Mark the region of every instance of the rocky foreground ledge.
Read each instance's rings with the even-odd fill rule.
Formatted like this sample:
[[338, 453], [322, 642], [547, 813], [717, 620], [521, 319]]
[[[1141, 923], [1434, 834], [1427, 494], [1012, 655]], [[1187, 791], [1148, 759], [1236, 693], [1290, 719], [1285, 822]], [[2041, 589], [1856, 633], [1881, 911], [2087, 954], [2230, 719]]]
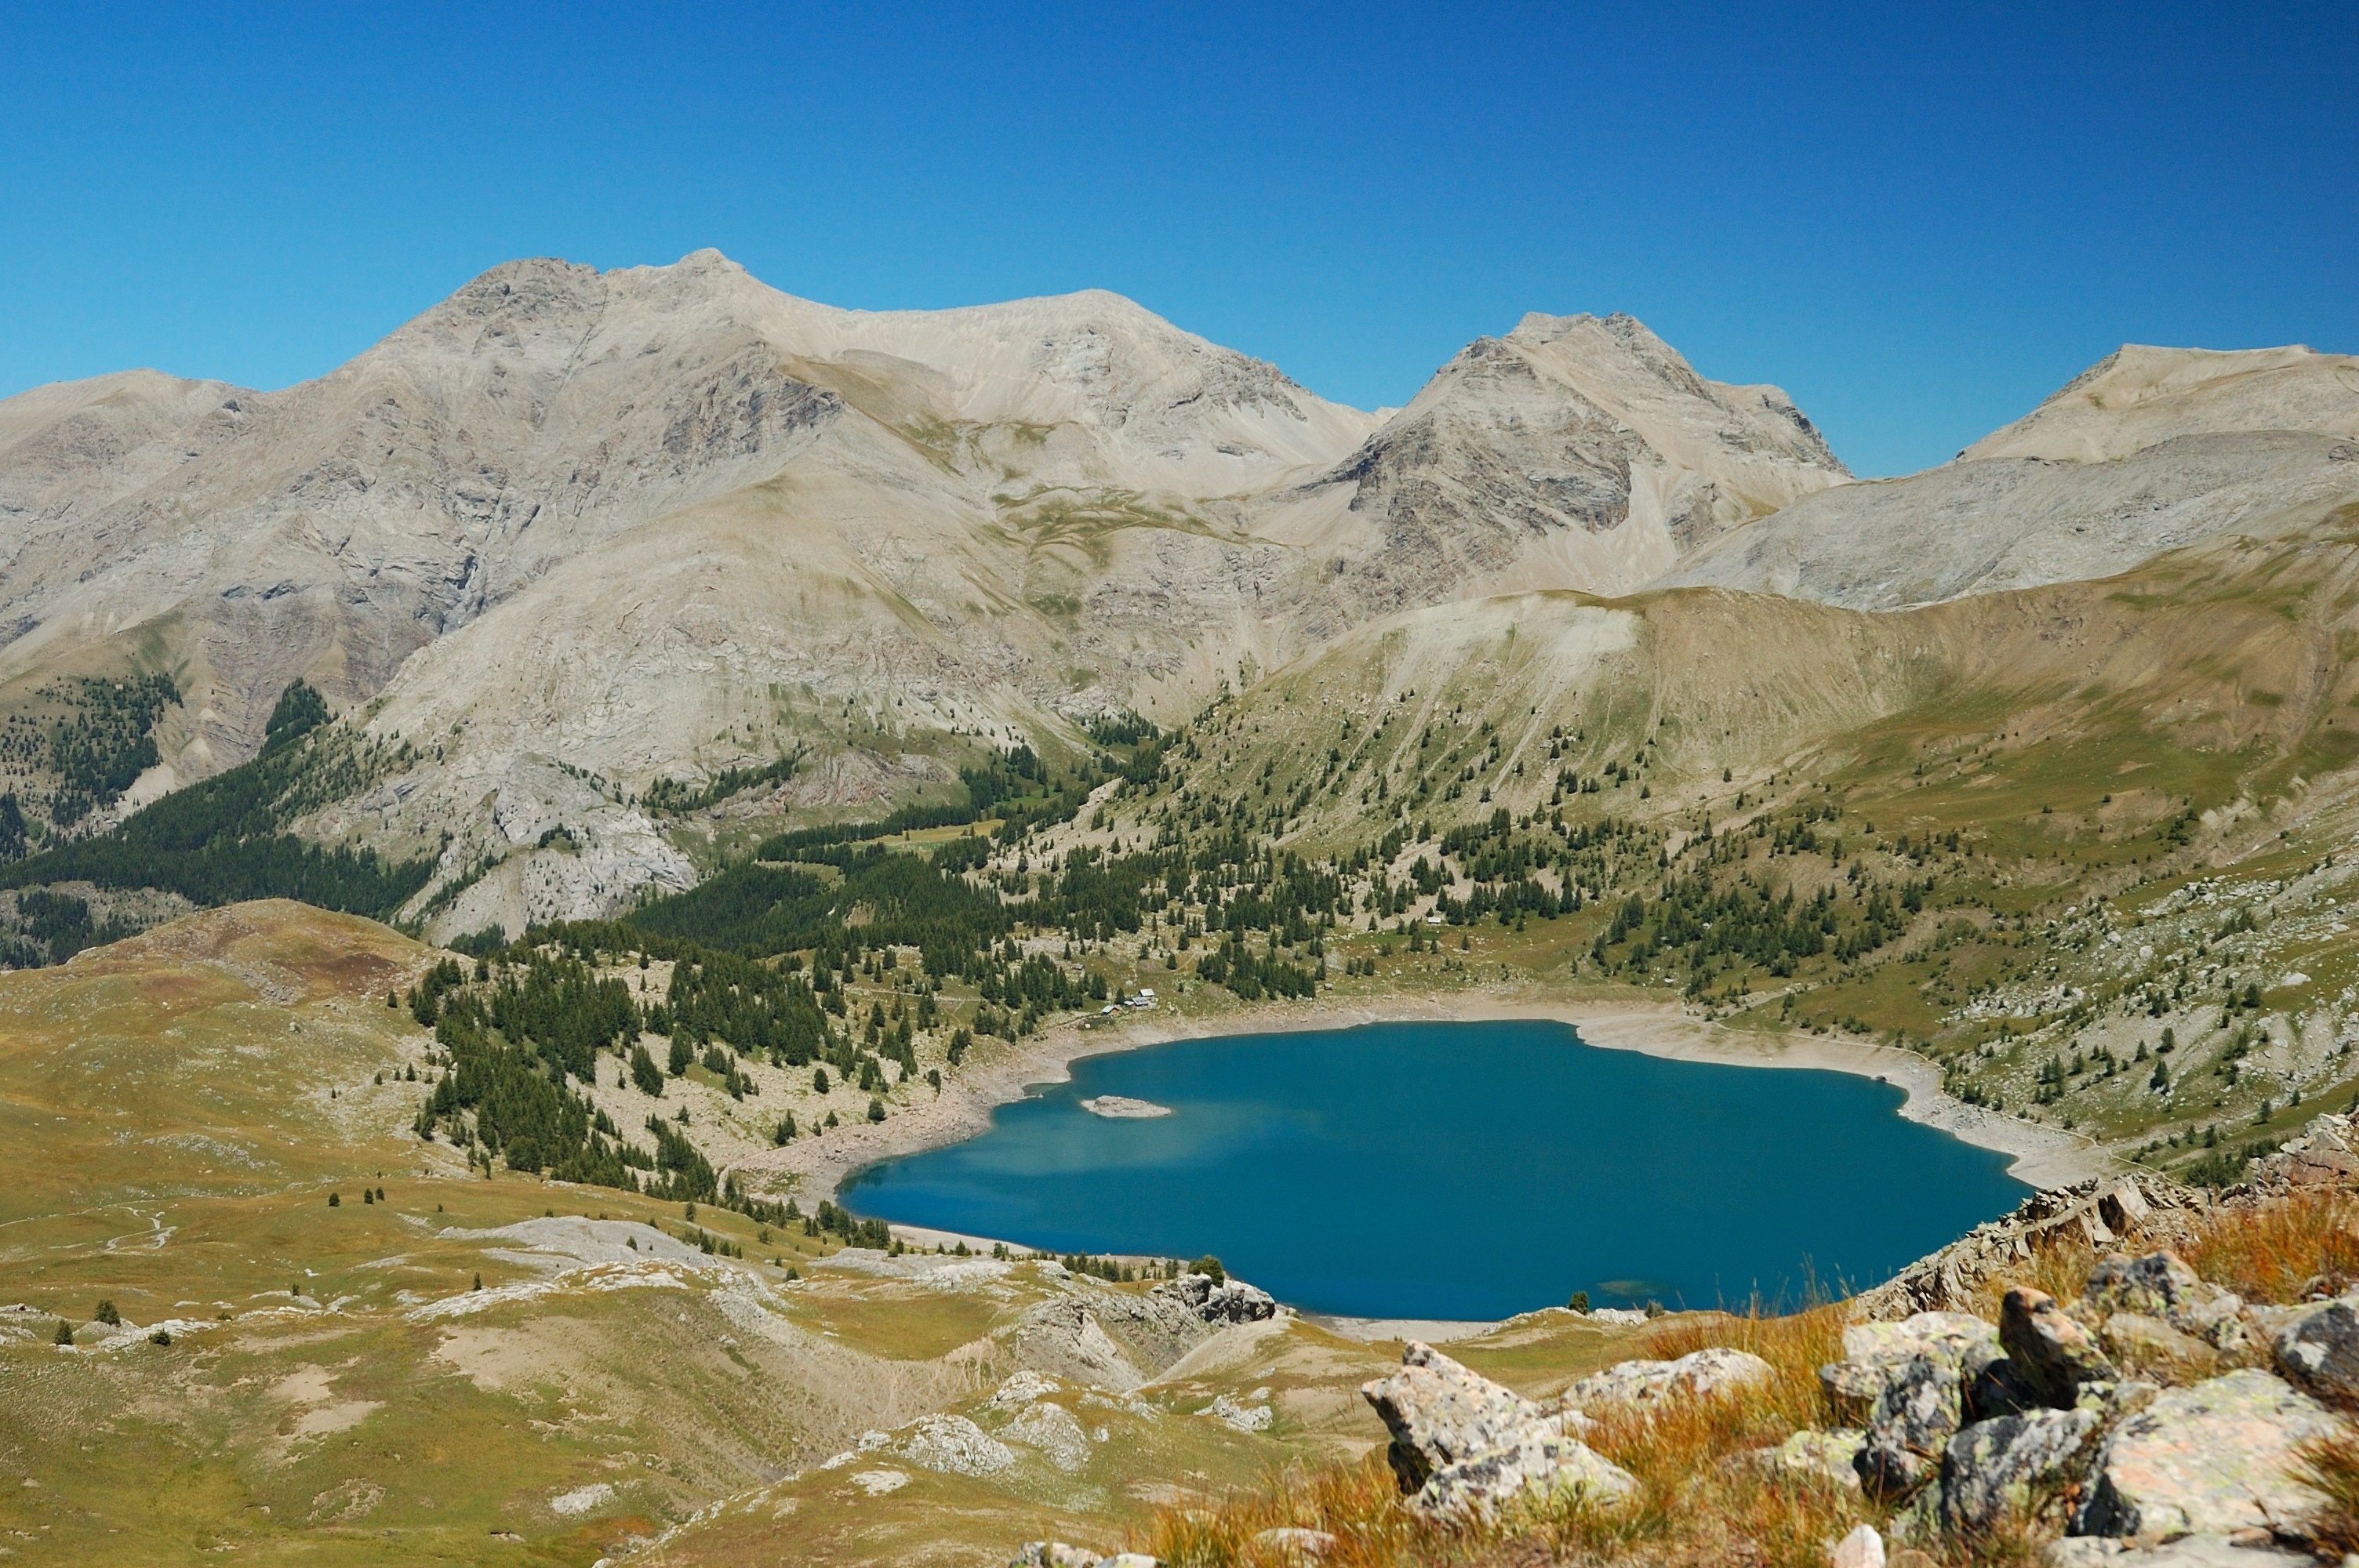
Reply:
[[[2175, 1249], [2225, 1216], [2262, 1218], [2296, 1194], [2359, 1187], [2359, 1125], [2325, 1116], [2225, 1193], [2202, 1194], [2145, 1176], [2111, 1178], [2043, 1195], [1849, 1303], [1839, 1358], [1817, 1374], [1832, 1422], [1721, 1460], [1803, 1483], [1847, 1488], [1884, 1520], [1829, 1544], [1831, 1568], [2035, 1558], [2048, 1568], [2266, 1568], [2343, 1558], [2352, 1500], [2322, 1493], [2321, 1448], [2359, 1456], [2359, 1281], [2337, 1273], [2309, 1280], [2295, 1304], [2255, 1303], [2204, 1278]], [[1584, 1439], [1699, 1401], [1742, 1398], [1777, 1375], [1768, 1361], [1734, 1346], [1712, 1346], [1669, 1360], [1625, 1360], [1542, 1402], [1527, 1399], [1420, 1343], [1408, 1344], [1400, 1368], [1361, 1390], [1391, 1437], [1386, 1455], [1408, 1509], [1440, 1523], [1481, 1525], [1566, 1508], [1610, 1516], [1640, 1504], [1642, 1483]], [[1151, 1568], [1154, 1559], [1035, 1541], [1016, 1560], [1028, 1568]], [[2069, 1301], [2018, 1281], [2063, 1247], [2094, 1264]], [[1321, 1530], [1287, 1529], [1256, 1543], [1272, 1557], [1310, 1562], [1334, 1550], [1337, 1538]]]

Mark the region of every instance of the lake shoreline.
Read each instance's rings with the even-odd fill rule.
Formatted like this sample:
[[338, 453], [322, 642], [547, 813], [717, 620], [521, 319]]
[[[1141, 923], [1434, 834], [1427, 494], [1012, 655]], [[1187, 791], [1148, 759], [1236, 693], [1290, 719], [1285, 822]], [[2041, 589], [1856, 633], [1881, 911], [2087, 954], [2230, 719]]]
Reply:
[[969, 1068], [935, 1096], [897, 1112], [881, 1124], [855, 1123], [755, 1156], [737, 1168], [747, 1177], [793, 1177], [801, 1195], [840, 1199], [848, 1181], [869, 1165], [969, 1140], [988, 1130], [993, 1110], [1070, 1078], [1074, 1060], [1205, 1037], [1338, 1030], [1369, 1023], [1543, 1020], [1569, 1023], [1587, 1044], [1670, 1059], [1746, 1066], [1830, 1070], [1882, 1080], [1905, 1091], [1902, 1117], [2012, 1158], [2007, 1173], [2038, 1188], [2070, 1184], [2111, 1168], [2102, 1150], [2086, 1139], [1965, 1105], [1942, 1092], [1939, 1066], [1913, 1052], [1861, 1038], [1795, 1033], [1762, 1038], [1693, 1017], [1673, 1003], [1652, 1004], [1627, 999], [1580, 1000], [1533, 995], [1533, 988], [1490, 986], [1449, 998], [1400, 995], [1364, 1000], [1324, 997], [1199, 1018], [1159, 1011], [1124, 1012], [1055, 1024], [1027, 1042], [981, 1041]]

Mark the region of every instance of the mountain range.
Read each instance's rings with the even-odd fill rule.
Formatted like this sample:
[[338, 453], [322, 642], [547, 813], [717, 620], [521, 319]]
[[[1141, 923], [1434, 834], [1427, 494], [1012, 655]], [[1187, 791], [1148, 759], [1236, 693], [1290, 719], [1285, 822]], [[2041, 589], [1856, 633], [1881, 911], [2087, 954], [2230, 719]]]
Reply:
[[[294, 829], [311, 841], [436, 861], [407, 913], [447, 932], [611, 913], [649, 890], [692, 886], [734, 820], [827, 821], [958, 795], [961, 766], [990, 751], [1086, 751], [1083, 725], [1134, 712], [1169, 726], [1281, 669], [1367, 638], [1452, 648], [1518, 595], [1713, 587], [1875, 611], [2106, 576], [2214, 536], [2293, 535], [2359, 498], [2359, 361], [2293, 348], [2231, 352], [2125, 348], [1951, 463], [1907, 479], [1858, 482], [1782, 391], [1713, 384], [1629, 316], [1535, 316], [1460, 351], [1401, 410], [1352, 410], [1103, 291], [944, 311], [847, 312], [789, 297], [709, 251], [670, 265], [607, 272], [541, 259], [496, 267], [327, 377], [273, 393], [131, 371], [0, 401], [0, 706], [27, 739], [0, 758], [39, 837], [84, 833], [255, 755], [280, 693], [302, 680], [386, 757], [306, 807]], [[137, 772], [74, 821], [57, 810], [59, 752], [29, 739], [71, 722], [93, 687], [139, 673], [170, 677]]]

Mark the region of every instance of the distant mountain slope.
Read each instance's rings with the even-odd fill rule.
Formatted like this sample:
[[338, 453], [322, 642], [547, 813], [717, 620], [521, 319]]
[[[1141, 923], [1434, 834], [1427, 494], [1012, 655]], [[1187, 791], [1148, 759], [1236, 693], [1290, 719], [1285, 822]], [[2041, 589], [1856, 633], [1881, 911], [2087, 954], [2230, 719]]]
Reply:
[[1725, 535], [1657, 579], [1656, 586], [1717, 586], [1763, 590], [1861, 609], [1886, 610], [1976, 593], [2108, 576], [2160, 552], [2229, 534], [2277, 535], [2299, 529], [2359, 499], [2359, 361], [2297, 347], [2229, 353], [2128, 346], [2093, 367], [2026, 416], [1971, 447], [1953, 462], [1908, 478], [1855, 485], [1810, 497], [1764, 521]]
[[2321, 353], [2300, 345], [2227, 351], [2125, 345], [2050, 396], [2028, 416], [1983, 438], [1960, 454], [1962, 460], [2023, 456], [2062, 461], [2097, 462], [2116, 459], [2167, 440], [2188, 435], [2295, 430], [2359, 439], [2359, 358]]
[[[1080, 721], [1131, 708], [1169, 722], [1372, 617], [1528, 584], [1618, 591], [1715, 532], [1845, 477], [1809, 422], [1775, 389], [1720, 387], [1629, 318], [1536, 318], [1458, 356], [1409, 407], [1380, 422], [1103, 291], [944, 311], [847, 312], [778, 293], [711, 251], [672, 265], [606, 272], [540, 259], [494, 268], [328, 377], [267, 395], [136, 372], [0, 403], [0, 501], [14, 526], [0, 600], [0, 773], [44, 830], [99, 828], [162, 793], [254, 755], [273, 702], [299, 676], [322, 691], [357, 741], [349, 767], [270, 807], [311, 838], [438, 858], [423, 903], [445, 922], [585, 916], [696, 875], [665, 812], [762, 784], [732, 811], [882, 811], [884, 801], [957, 795], [957, 769], [992, 747], [1076, 748]], [[51, 735], [72, 731], [91, 781], [69, 822]]]
[[[862, 316], [778, 296], [711, 252], [673, 266], [610, 273], [540, 260], [496, 268], [325, 379], [269, 395], [139, 373], [27, 394], [0, 406], [0, 499], [18, 535], [0, 580], [0, 622], [16, 630], [0, 676], [26, 673], [136, 624], [157, 625], [193, 700], [166, 754], [180, 777], [201, 775], [252, 752], [266, 708], [288, 679], [307, 675], [341, 703], [375, 693], [414, 649], [520, 591], [553, 566], [664, 513], [773, 477], [851, 407], [898, 427], [973, 419], [1024, 422], [1040, 470], [1065, 482], [1246, 492], [1348, 451], [1372, 422], [1295, 388], [1270, 367], [1203, 342], [1112, 295], [1087, 295], [962, 312]], [[982, 503], [984, 484], [968, 477], [959, 499]], [[932, 353], [947, 369], [891, 356]]]

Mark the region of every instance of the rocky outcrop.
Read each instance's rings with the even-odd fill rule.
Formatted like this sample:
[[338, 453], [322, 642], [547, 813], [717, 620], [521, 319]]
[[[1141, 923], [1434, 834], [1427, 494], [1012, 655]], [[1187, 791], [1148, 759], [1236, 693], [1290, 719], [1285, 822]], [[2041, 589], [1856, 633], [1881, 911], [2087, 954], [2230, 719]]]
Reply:
[[1158, 1284], [1150, 1294], [1177, 1301], [1206, 1324], [1232, 1324], [1270, 1320], [1278, 1314], [1278, 1304], [1266, 1292], [1239, 1280], [1224, 1279], [1217, 1283], [1208, 1275], [1190, 1273]]
[[1364, 1385], [1362, 1391], [1392, 1434], [1386, 1458], [1413, 1505], [1440, 1516], [1484, 1515], [1516, 1497], [1579, 1498], [1596, 1507], [1615, 1507], [1636, 1497], [1637, 1481], [1566, 1433], [1567, 1414], [1549, 1411], [1420, 1343], [1408, 1345], [1399, 1371]]
[[1548, 1416], [1538, 1405], [1481, 1376], [1420, 1342], [1408, 1345], [1399, 1371], [1363, 1386], [1362, 1392], [1392, 1435], [1386, 1457], [1405, 1493], [1419, 1491], [1438, 1471], [1487, 1451], [1506, 1447], [1528, 1431], [1560, 1431], [1561, 1422]]
[[1028, 1369], [1125, 1393], [1139, 1387], [1223, 1328], [1274, 1319], [1283, 1310], [1265, 1291], [1231, 1278], [1216, 1284], [1204, 1274], [1185, 1274], [1139, 1293], [1111, 1289], [1085, 1281], [1069, 1281], [1064, 1292], [1033, 1307], [1016, 1327], [1013, 1342], [1018, 1357]]
[[[1903, 1539], [1969, 1544], [2036, 1514], [2091, 1541], [2049, 1553], [2061, 1568], [2102, 1561], [2211, 1563], [2210, 1546], [2151, 1559], [2142, 1550], [2178, 1537], [2302, 1538], [2321, 1498], [2300, 1480], [2299, 1452], [2305, 1442], [2346, 1429], [2310, 1391], [2347, 1405], [2359, 1357], [2359, 1292], [2295, 1309], [2256, 1309], [2199, 1276], [2177, 1253], [2162, 1249], [2104, 1259], [2070, 1305], [2024, 1285], [2006, 1292], [1997, 1325], [1962, 1313], [1920, 1313], [1897, 1321], [1853, 1324], [1844, 1335], [1845, 1360], [1821, 1369], [1821, 1379], [1838, 1412], [1863, 1412], [1865, 1431], [1799, 1432], [1760, 1458], [1786, 1473], [1823, 1474], [1832, 1456], [1847, 1455], [1861, 1486], [1896, 1509], [1893, 1528]], [[2124, 1377], [2104, 1345], [2132, 1347], [2143, 1364], [2168, 1359], [2175, 1376], [2261, 1351], [2267, 1325], [2282, 1378], [2251, 1366], [2169, 1389]], [[2259, 1568], [2268, 1558], [2258, 1552], [2236, 1560]], [[2102, 1194], [2082, 1192], [2075, 1206], [2092, 1206]], [[2124, 1557], [2123, 1537], [2142, 1548]]]
[[2249, 1164], [2245, 1183], [2255, 1194], [2274, 1196], [2302, 1188], [2359, 1184], [2359, 1122], [2348, 1116], [2327, 1113], [2312, 1119], [2299, 1136]]
[[2241, 1299], [2227, 1290], [2202, 1281], [2180, 1256], [2167, 1249], [2139, 1256], [2117, 1256], [2099, 1260], [2083, 1289], [2084, 1316], [2110, 1324], [2123, 1314], [2155, 1321], [2218, 1350], [2234, 1351], [2250, 1342], [2249, 1327]]
[[1886, 1390], [1916, 1357], [1928, 1356], [1967, 1375], [1996, 1356], [1997, 1336], [1991, 1325], [1967, 1313], [1927, 1312], [1896, 1323], [1864, 1323], [1849, 1325], [1843, 1333], [1844, 1360], [1820, 1368], [1821, 1382], [1839, 1414], [1864, 1422]]
[[1671, 1360], [1629, 1360], [1576, 1381], [1564, 1396], [1564, 1403], [1577, 1410], [1618, 1403], [1650, 1404], [1669, 1400], [1682, 1400], [1758, 1384], [1775, 1376], [1768, 1362], [1747, 1352], [1723, 1347], [1707, 1347]]
[[1906, 1268], [1891, 1280], [1855, 1297], [1854, 1309], [1868, 1320], [1897, 1320], [1927, 1311], [1963, 1311], [1976, 1304], [1987, 1285], [2053, 1245], [2074, 1243], [2105, 1256], [2134, 1247], [2176, 1242], [2188, 1228], [2187, 1222], [2214, 1206], [2211, 1195], [2142, 1173], [2131, 1176], [2093, 1178], [2074, 1185], [2036, 1193], [2008, 1215], [1977, 1227], [1957, 1242]]
[[2339, 1431], [2341, 1423], [2318, 1403], [2267, 1372], [2245, 1368], [2182, 1390], [2167, 1390], [2119, 1422], [2105, 1439], [2072, 1525], [2073, 1533], [2162, 1539], [2175, 1535], [2297, 1529], [2324, 1500], [2299, 1479], [2296, 1451], [2301, 1444]]

